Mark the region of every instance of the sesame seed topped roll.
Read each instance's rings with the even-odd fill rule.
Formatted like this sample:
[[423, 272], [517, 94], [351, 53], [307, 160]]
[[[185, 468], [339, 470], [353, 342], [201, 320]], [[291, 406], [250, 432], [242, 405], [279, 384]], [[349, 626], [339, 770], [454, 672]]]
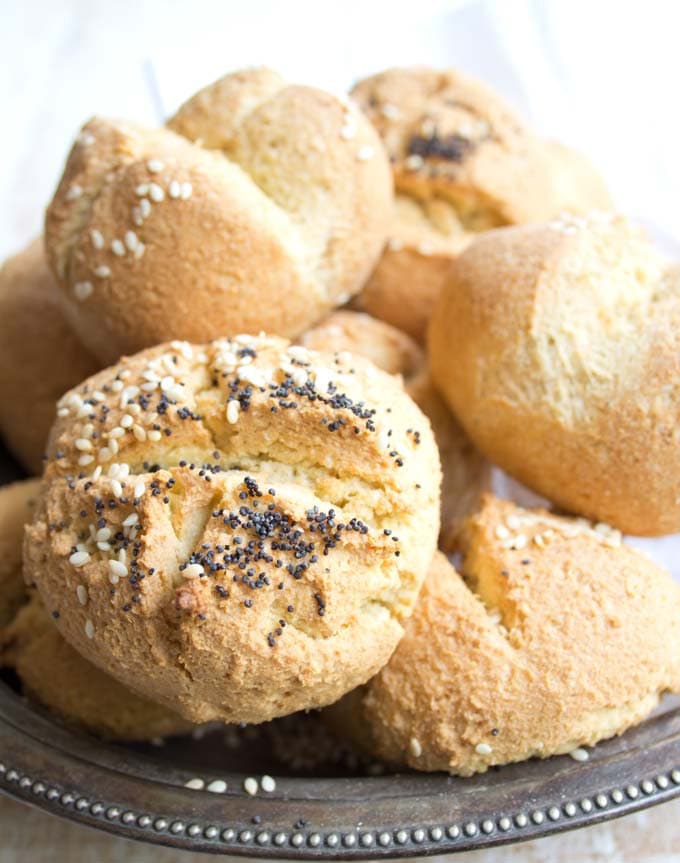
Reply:
[[439, 460], [430, 425], [396, 379], [356, 356], [315, 353], [277, 338], [239, 336], [197, 347], [178, 341], [142, 352], [89, 379], [62, 399], [50, 440], [42, 501], [25, 543], [25, 573], [51, 609], [59, 610], [58, 626], [66, 640], [123, 683], [195, 721], [259, 722], [297, 710], [328, 704], [373, 675], [386, 662], [402, 634], [402, 621], [412, 612], [439, 530]]
[[64, 174], [46, 215], [46, 238], [51, 266], [60, 284], [68, 317], [84, 344], [105, 362], [116, 362], [120, 356], [176, 337], [199, 341], [231, 334], [264, 330], [292, 337], [359, 291], [384, 246], [392, 197], [392, 181], [387, 158], [377, 133], [358, 109], [336, 97], [313, 88], [290, 85], [269, 69], [255, 69], [226, 76], [188, 100], [164, 129], [149, 129], [132, 123], [96, 118], [83, 127], [66, 162]]

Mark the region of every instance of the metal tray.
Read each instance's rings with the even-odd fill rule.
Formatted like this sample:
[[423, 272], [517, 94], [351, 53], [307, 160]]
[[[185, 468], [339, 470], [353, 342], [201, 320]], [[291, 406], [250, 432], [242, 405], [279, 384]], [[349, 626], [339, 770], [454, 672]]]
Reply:
[[[290, 718], [255, 729], [217, 729], [155, 745], [111, 745], [62, 724], [19, 695], [10, 676], [0, 681], [0, 791], [59, 816], [133, 839], [198, 851], [278, 858], [381, 858], [446, 853], [524, 840], [612, 818], [680, 796], [680, 708], [677, 700], [667, 700], [663, 711], [620, 738], [596, 746], [588, 761], [578, 763], [568, 756], [510, 766], [464, 780], [440, 774], [392, 773], [379, 764], [366, 763], [341, 746], [331, 747], [315, 715]], [[249, 795], [243, 786], [245, 778], [275, 776], [276, 790]], [[6, 455], [0, 451], [0, 484], [21, 475]], [[190, 779], [200, 779], [206, 787], [195, 791], [184, 786]], [[215, 780], [228, 784], [219, 793], [206, 789]]]

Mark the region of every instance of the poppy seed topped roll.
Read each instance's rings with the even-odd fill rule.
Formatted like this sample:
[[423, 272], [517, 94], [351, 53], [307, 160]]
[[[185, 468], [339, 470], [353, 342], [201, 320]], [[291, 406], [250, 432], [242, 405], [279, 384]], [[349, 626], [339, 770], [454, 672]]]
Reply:
[[402, 634], [402, 621], [412, 612], [439, 530], [439, 459], [429, 423], [396, 380], [360, 358], [319, 354], [274, 338], [241, 336], [200, 346], [177, 342], [144, 351], [97, 375], [61, 400], [49, 447], [43, 498], [25, 542], [25, 577], [36, 585], [48, 608], [59, 611], [57, 626], [69, 642], [94, 662], [133, 689], [167, 705], [189, 719], [258, 722], [298, 710], [328, 704], [366, 680], [386, 662]]

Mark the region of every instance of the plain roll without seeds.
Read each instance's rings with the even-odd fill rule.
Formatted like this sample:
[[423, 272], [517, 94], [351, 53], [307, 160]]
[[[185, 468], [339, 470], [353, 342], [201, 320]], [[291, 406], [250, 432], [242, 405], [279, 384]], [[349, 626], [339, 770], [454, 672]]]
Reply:
[[95, 118], [83, 127], [68, 158], [60, 184], [46, 212], [45, 233], [50, 265], [59, 283], [67, 317], [83, 343], [104, 362], [115, 362], [123, 355], [176, 337], [195, 341], [263, 330], [293, 337], [359, 291], [383, 248], [392, 201], [392, 181], [387, 157], [375, 130], [358, 109], [334, 96], [313, 88], [290, 85], [269, 69], [254, 69], [226, 76], [185, 103], [166, 129], [149, 129], [133, 123]]
[[567, 511], [610, 523], [627, 534], [652, 536], [680, 531], [680, 431], [680, 269], [657, 252], [643, 232], [619, 216], [595, 211], [587, 217], [565, 216], [542, 225], [505, 228], [482, 235], [453, 263], [446, 288], [441, 294], [429, 331], [430, 364], [434, 380], [471, 439], [492, 462]]
[[[402, 621], [411, 613], [436, 544], [439, 523], [440, 460], [429, 424], [398, 381], [360, 358], [318, 354], [276, 338], [242, 336], [198, 346], [177, 342], [150, 349], [94, 376], [61, 399], [50, 441], [43, 496], [34, 523], [27, 531], [24, 549], [25, 578], [36, 585], [47, 607], [59, 611], [58, 628], [71, 644], [126, 685], [195, 721], [258, 722], [298, 710], [328, 704], [371, 677], [387, 660], [402, 634]], [[87, 602], [79, 602], [80, 587], [87, 588]]]

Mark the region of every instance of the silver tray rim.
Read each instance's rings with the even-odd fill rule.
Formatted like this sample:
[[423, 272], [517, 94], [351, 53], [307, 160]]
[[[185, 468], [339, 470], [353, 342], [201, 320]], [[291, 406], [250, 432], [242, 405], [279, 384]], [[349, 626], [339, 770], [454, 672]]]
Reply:
[[[357, 778], [277, 778], [276, 792], [252, 798], [241, 789], [245, 773], [202, 773], [208, 783], [213, 777], [226, 780], [230, 789], [224, 795], [187, 789], [184, 784], [193, 774], [185, 768], [169, 766], [119, 745], [112, 745], [55, 722], [2, 682], [0, 686], [0, 792], [64, 818], [129, 839], [198, 852], [287, 859], [372, 859], [452, 853], [533, 839], [619, 817], [680, 796], [680, 706], [656, 716], [618, 738], [597, 745], [587, 762], [577, 762], [567, 756], [526, 762], [462, 780], [443, 774], [409, 773]], [[261, 816], [259, 825], [251, 822], [254, 814]]]

